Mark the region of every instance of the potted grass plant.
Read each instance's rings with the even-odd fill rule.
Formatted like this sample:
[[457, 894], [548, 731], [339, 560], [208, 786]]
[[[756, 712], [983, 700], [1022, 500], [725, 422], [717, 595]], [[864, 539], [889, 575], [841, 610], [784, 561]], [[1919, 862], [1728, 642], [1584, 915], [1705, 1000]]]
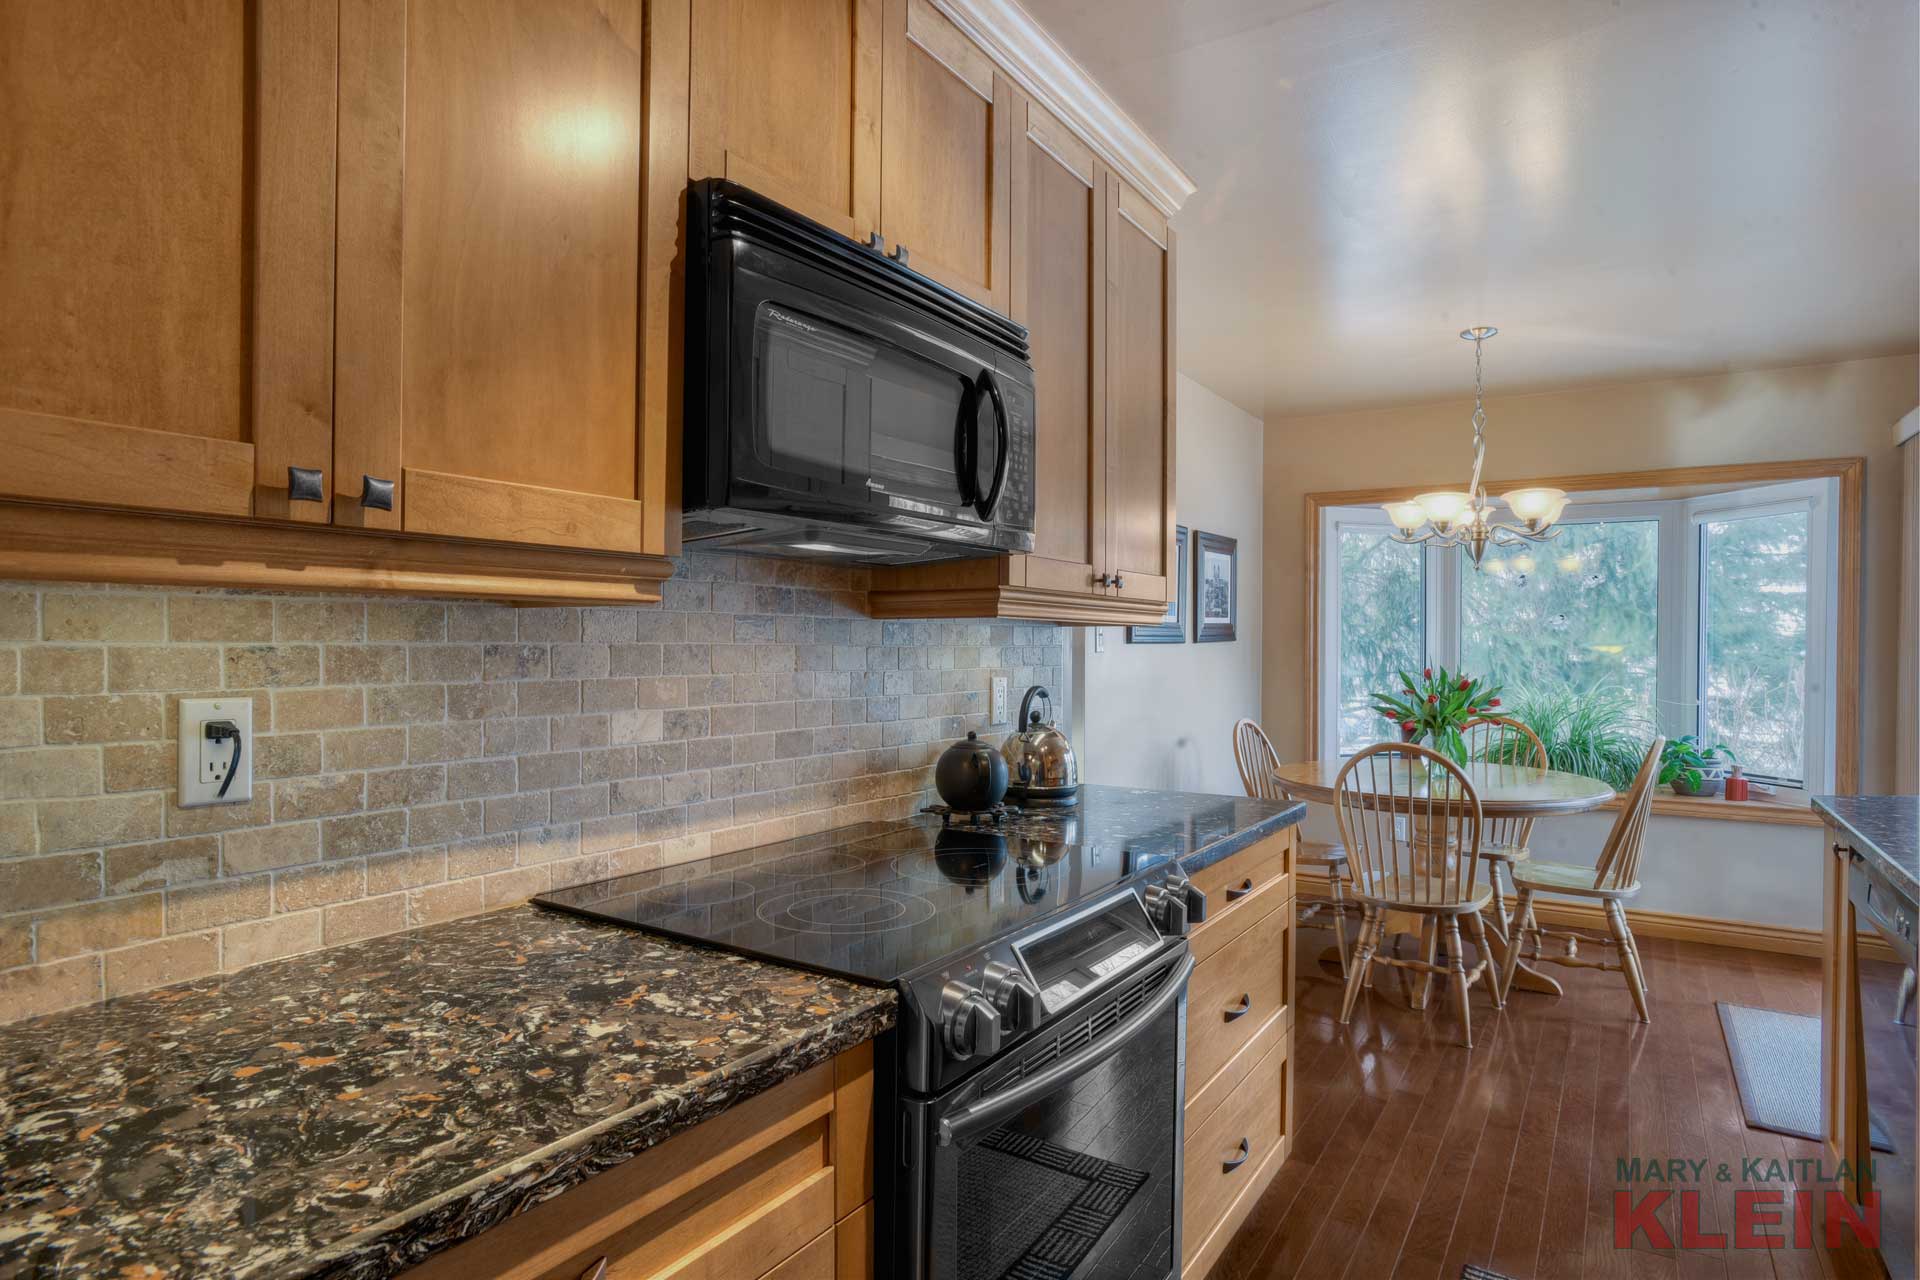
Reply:
[[1397, 693], [1374, 692], [1373, 711], [1395, 724], [1402, 742], [1424, 744], [1459, 763], [1467, 763], [1468, 749], [1461, 729], [1473, 718], [1501, 707], [1500, 688], [1484, 678], [1429, 667], [1417, 678], [1400, 671], [1401, 688]]

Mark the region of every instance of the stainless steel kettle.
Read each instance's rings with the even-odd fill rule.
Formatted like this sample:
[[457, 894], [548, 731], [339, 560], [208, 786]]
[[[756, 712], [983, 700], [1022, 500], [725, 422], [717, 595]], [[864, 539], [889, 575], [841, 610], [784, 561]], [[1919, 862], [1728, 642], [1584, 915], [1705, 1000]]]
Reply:
[[[1043, 686], [1035, 685], [1026, 690], [1019, 711], [1019, 728], [1008, 739], [1003, 748], [1009, 766], [1010, 780], [1007, 797], [1012, 802], [1025, 805], [1071, 805], [1079, 799], [1078, 764], [1070, 740], [1052, 721], [1051, 695]], [[1036, 698], [1046, 700], [1047, 719], [1033, 705]]]

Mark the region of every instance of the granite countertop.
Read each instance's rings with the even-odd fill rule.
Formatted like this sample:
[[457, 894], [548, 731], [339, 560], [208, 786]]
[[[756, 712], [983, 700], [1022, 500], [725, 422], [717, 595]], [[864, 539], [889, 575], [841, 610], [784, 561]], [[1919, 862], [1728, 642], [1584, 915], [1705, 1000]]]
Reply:
[[1078, 804], [1069, 807], [1019, 809], [995, 820], [953, 818], [952, 825], [968, 829], [1001, 831], [1130, 855], [1135, 864], [1143, 867], [1177, 857], [1188, 873], [1204, 869], [1285, 828], [1302, 823], [1308, 808], [1304, 802], [1274, 801], [1235, 796], [1151, 790], [1089, 783], [1082, 785]]
[[892, 1026], [895, 994], [526, 907], [517, 907], [0, 1028], [0, 1277], [388, 1276]]
[[1912, 897], [1920, 897], [1920, 796], [1816, 796], [1811, 805], [1833, 827], [1845, 834], [1856, 851], [1871, 857], [1892, 882]]

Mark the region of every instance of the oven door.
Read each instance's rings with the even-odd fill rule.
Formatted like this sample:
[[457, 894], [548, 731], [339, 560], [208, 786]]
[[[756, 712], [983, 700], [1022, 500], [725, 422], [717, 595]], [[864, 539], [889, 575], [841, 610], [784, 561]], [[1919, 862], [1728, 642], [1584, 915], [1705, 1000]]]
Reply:
[[926, 314], [800, 260], [736, 244], [731, 281], [732, 505], [908, 530], [949, 540], [980, 542], [983, 550], [1010, 549], [996, 531], [1025, 532], [1030, 548], [1033, 399], [1030, 367]]
[[937, 1099], [905, 1101], [909, 1200], [901, 1219], [910, 1275], [936, 1280], [982, 1280], [1034, 1276], [1100, 1280], [1164, 1280], [1178, 1273], [1186, 985], [1194, 963], [1182, 944], [1138, 976], [1119, 982]]

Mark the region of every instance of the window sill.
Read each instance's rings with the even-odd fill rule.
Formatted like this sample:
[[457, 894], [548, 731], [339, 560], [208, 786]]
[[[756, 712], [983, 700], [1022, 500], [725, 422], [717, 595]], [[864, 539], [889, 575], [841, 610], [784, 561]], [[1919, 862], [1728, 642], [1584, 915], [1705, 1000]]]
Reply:
[[[1697, 819], [1818, 827], [1823, 821], [1806, 803], [1769, 799], [1756, 799], [1745, 801], [1728, 801], [1720, 797], [1681, 797], [1663, 788], [1656, 791], [1651, 808], [1656, 815]], [[1617, 797], [1602, 808], [1617, 810], [1623, 807], [1624, 799]]]

